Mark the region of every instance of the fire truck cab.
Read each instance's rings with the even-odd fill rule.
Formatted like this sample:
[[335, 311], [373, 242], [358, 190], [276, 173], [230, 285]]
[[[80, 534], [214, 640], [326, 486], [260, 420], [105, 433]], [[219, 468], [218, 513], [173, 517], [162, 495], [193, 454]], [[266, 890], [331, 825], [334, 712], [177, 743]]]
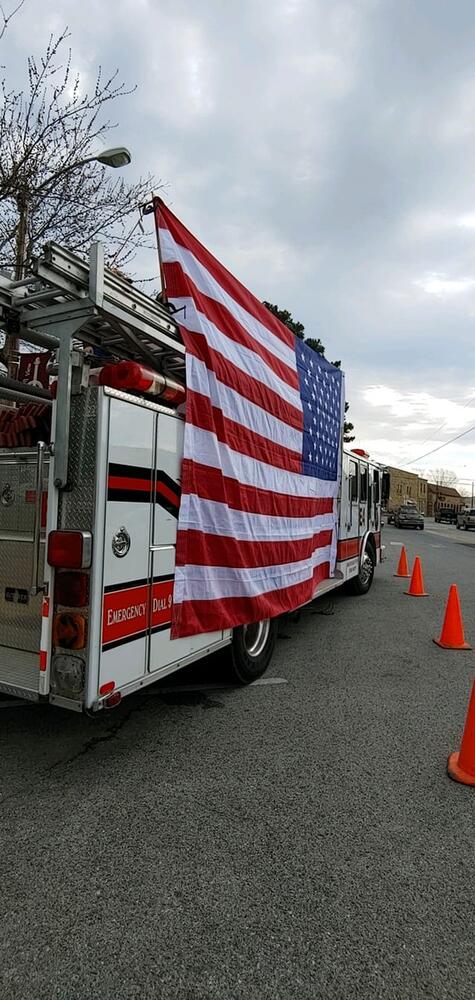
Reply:
[[[270, 660], [276, 637], [276, 621], [259, 622], [233, 629], [172, 640], [170, 636], [184, 422], [180, 404], [184, 397], [184, 349], [174, 317], [162, 306], [104, 267], [100, 244], [92, 248], [89, 264], [51, 243], [29, 277], [17, 283], [0, 276], [0, 304], [5, 329], [15, 329], [22, 338], [51, 353], [50, 375], [56, 380], [49, 389], [2, 378], [0, 398], [6, 402], [0, 410], [0, 692], [36, 701], [43, 700], [72, 710], [93, 712], [118, 703], [122, 697], [226, 645], [238, 681], [246, 683], [262, 674]], [[381, 469], [364, 451], [343, 452], [339, 506], [340, 525], [335, 575], [318, 586], [314, 597], [347, 583], [356, 593], [367, 593], [381, 555]]]

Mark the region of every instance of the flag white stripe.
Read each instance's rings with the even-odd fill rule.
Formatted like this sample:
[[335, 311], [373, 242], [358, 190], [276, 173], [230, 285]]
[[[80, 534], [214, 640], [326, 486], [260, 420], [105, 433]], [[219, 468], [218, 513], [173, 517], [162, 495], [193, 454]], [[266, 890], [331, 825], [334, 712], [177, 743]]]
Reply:
[[221, 598], [254, 597], [276, 590], [287, 589], [312, 578], [314, 568], [330, 560], [330, 545], [315, 550], [311, 557], [297, 562], [280, 565], [252, 568], [240, 568], [191, 565], [176, 568], [174, 591], [174, 604], [192, 600], [217, 600]]
[[338, 483], [334, 481], [326, 481], [280, 469], [235, 451], [219, 441], [214, 433], [197, 427], [191, 424], [185, 424], [184, 457], [223, 471], [223, 475], [237, 480], [244, 485], [256, 487], [263, 490], [295, 496], [297, 505], [299, 497], [315, 498], [338, 497]]
[[252, 432], [262, 436], [293, 451], [300, 457], [302, 450], [302, 432], [280, 420], [261, 407], [242, 396], [236, 391], [218, 380], [214, 372], [209, 370], [203, 361], [193, 355], [188, 355], [187, 382], [187, 388], [210, 398], [212, 405], [220, 409], [226, 417], [242, 425]]
[[298, 391], [278, 376], [261, 357], [252, 350], [238, 343], [217, 327], [203, 314], [198, 311], [192, 298], [186, 297], [173, 297], [171, 300], [174, 307], [179, 310], [186, 306], [186, 312], [180, 315], [180, 325], [189, 331], [204, 334], [207, 342], [213, 349], [245, 374], [255, 380], [257, 392], [259, 382], [263, 383], [300, 412], [302, 408], [301, 398]]
[[241, 541], [258, 542], [297, 542], [313, 537], [317, 532], [334, 529], [335, 520], [333, 512], [307, 517], [289, 517], [273, 516], [237, 510], [229, 507], [224, 503], [199, 497], [195, 494], [188, 494], [183, 496], [181, 503], [181, 513], [184, 529], [199, 531], [220, 536], [235, 538]]
[[176, 242], [168, 229], [159, 228], [159, 236], [163, 263], [180, 263], [183, 270], [191, 279], [200, 292], [225, 306], [247, 332], [253, 336], [258, 343], [264, 345], [274, 355], [279, 358], [291, 368], [295, 368], [295, 353], [292, 347], [286, 344], [243, 307], [231, 296], [225, 290], [193, 253]]

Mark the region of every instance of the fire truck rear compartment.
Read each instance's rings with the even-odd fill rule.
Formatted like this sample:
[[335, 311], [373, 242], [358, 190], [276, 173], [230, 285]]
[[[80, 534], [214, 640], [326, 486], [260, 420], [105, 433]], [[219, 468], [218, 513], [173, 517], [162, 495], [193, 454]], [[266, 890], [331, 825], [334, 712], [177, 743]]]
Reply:
[[[37, 700], [39, 688], [39, 656], [41, 632], [42, 595], [32, 593], [34, 578], [43, 579], [48, 459], [43, 460], [41, 497], [37, 499], [38, 452], [37, 448], [0, 448], [0, 687], [1, 691]], [[37, 517], [39, 530], [35, 539], [35, 521]], [[35, 563], [36, 556], [38, 561], [37, 570]]]

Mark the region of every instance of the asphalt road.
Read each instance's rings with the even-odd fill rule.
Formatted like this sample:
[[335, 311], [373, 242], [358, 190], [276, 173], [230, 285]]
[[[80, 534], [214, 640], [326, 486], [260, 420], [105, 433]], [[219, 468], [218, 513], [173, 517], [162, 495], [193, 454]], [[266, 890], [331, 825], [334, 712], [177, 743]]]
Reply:
[[[299, 624], [285, 623], [268, 677], [283, 681], [241, 689], [221, 687], [217, 664], [208, 664], [125, 702], [117, 711], [94, 721], [43, 707], [10, 707], [0, 712], [0, 815], [2, 890], [0, 897], [0, 990], [3, 1000], [105, 1000], [109, 998], [175, 1000], [307, 1000], [474, 998], [474, 831], [475, 789], [452, 783], [446, 776], [446, 755], [459, 744], [475, 662], [475, 652], [444, 652], [431, 642], [440, 630], [449, 583], [459, 583], [467, 637], [475, 643], [475, 535], [428, 523], [423, 533], [385, 529], [387, 561], [379, 570], [371, 594], [362, 599], [338, 595], [306, 609]], [[421, 554], [429, 598], [404, 597], [404, 582], [392, 578], [403, 539], [411, 556]]]

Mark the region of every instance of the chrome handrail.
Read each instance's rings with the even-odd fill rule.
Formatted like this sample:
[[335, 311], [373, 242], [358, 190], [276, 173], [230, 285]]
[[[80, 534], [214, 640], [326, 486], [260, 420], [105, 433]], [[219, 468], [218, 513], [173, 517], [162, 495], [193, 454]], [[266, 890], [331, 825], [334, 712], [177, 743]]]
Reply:
[[44, 590], [43, 584], [40, 586], [38, 577], [40, 564], [41, 522], [44, 460], [46, 450], [46, 444], [40, 441], [37, 445], [36, 493], [33, 538], [32, 573], [30, 591], [30, 593], [33, 597]]

